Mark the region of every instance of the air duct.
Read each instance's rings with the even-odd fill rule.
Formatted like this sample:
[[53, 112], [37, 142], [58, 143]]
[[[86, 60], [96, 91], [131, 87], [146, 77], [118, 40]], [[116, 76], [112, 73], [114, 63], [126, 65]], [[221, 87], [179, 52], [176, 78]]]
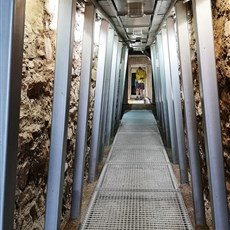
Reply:
[[130, 1], [126, 2], [128, 3], [128, 15], [130, 18], [134, 18], [143, 17], [144, 13], [143, 4], [143, 2], [137, 2]]

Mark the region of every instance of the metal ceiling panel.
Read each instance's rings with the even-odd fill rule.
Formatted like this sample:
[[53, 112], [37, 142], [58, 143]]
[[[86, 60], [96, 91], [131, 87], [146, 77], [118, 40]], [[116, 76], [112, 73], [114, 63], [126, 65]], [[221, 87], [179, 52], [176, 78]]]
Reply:
[[[146, 45], [147, 46], [151, 45], [155, 36], [157, 31], [161, 25], [164, 18], [172, 4], [176, 0], [98, 0], [97, 2], [113, 22], [116, 28], [119, 32], [123, 38], [122, 39], [130, 44], [130, 47], [135, 47], [136, 50], [144, 50]], [[129, 11], [130, 14], [130, 10], [131, 4], [133, 7], [141, 7], [138, 9], [136, 9], [137, 14], [127, 16]], [[144, 13], [144, 16], [141, 16], [140, 12]], [[131, 11], [135, 13], [135, 8]]]

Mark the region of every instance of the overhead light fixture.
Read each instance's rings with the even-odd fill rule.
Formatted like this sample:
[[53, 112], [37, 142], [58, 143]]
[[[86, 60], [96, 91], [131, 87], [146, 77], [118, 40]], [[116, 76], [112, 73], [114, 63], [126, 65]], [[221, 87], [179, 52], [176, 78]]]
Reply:
[[184, 0], [183, 3], [186, 3], [190, 1], [191, 0]]
[[139, 1], [129, 1], [127, 2], [128, 6], [128, 16], [132, 18], [134, 18], [143, 17], [144, 15], [143, 2], [141, 1], [137, 2]]

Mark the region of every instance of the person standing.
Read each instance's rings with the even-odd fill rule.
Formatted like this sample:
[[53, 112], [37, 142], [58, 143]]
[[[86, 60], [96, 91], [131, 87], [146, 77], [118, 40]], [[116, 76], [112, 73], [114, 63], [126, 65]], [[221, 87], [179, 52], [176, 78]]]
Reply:
[[144, 81], [146, 78], [146, 71], [140, 67], [136, 70], [136, 80], [135, 84], [136, 90], [136, 100], [140, 100], [144, 99], [143, 93], [144, 87]]

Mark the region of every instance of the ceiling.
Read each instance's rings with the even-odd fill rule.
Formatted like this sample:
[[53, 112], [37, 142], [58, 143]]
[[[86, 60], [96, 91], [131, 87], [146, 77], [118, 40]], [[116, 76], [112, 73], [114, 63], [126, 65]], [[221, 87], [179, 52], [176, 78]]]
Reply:
[[174, 0], [91, 0], [97, 8], [103, 12], [112, 23], [116, 30], [119, 34], [122, 40], [126, 42], [134, 51], [143, 51], [147, 49], [152, 43], [156, 34], [164, 19], [173, 4]]

